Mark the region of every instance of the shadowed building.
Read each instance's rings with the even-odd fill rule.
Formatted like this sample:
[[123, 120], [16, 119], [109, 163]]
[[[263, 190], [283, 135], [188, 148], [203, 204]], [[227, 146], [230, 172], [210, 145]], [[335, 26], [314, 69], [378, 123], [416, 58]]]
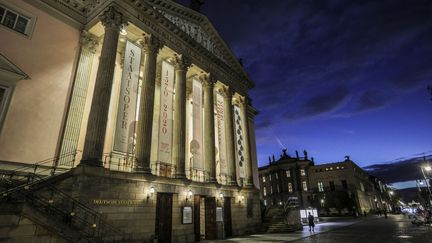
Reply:
[[285, 149], [277, 162], [274, 158], [269, 158], [269, 165], [264, 166], [259, 168], [260, 193], [261, 193], [262, 201], [265, 206], [275, 206], [293, 203], [296, 200], [300, 208], [318, 208], [319, 214], [350, 214], [368, 212], [373, 212], [384, 209], [391, 210], [388, 189], [378, 178], [371, 177], [362, 169], [347, 157], [345, 161], [340, 162], [315, 165], [312, 158], [309, 160], [306, 152], [304, 158], [299, 158], [297, 151], [295, 157], [290, 157], [287, 154]]
[[[193, 10], [170, 0], [110, 0], [104, 1], [58, 0], [0, 1], [0, 63], [0, 159], [2, 176], [3, 201], [15, 202], [2, 205], [3, 220], [10, 219], [9, 229], [20, 228], [20, 222], [15, 222], [17, 215], [23, 215], [34, 227], [46, 229], [44, 237], [73, 241], [85, 237], [91, 240], [141, 242], [156, 239], [160, 242], [191, 242], [202, 239], [214, 239], [256, 231], [260, 225], [260, 217], [254, 121], [257, 111], [252, 107], [248, 92], [254, 85], [237, 59], [205, 16], [198, 12], [202, 1], [192, 1]], [[10, 235], [4, 237], [40, 237], [36, 235]]]

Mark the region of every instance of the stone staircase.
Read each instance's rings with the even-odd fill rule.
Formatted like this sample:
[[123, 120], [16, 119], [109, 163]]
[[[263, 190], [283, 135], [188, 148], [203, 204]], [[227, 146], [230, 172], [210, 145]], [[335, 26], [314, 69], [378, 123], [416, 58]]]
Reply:
[[284, 210], [282, 206], [273, 206], [266, 210], [265, 215], [263, 221], [263, 227], [266, 232], [271, 233], [279, 233], [294, 232], [294, 231], [302, 229], [300, 222], [296, 224], [288, 224], [284, 214]]
[[[69, 171], [61, 174], [53, 173], [49, 175], [41, 176], [35, 173], [26, 173], [24, 177], [19, 173], [14, 172], [4, 176], [0, 176], [1, 184], [9, 189], [4, 190], [0, 190], [0, 242], [103, 242], [128, 242], [125, 233], [112, 226], [103, 218], [101, 214], [71, 196], [67, 190], [71, 188], [66, 185], [72, 184], [73, 180], [73, 171]], [[13, 174], [16, 178], [12, 177]]]

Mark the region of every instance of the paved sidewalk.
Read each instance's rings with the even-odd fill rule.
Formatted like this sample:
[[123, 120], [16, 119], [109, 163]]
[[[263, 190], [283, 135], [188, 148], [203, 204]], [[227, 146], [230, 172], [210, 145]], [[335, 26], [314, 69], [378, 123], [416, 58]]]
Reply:
[[206, 242], [240, 242], [244, 243], [261, 242], [284, 242], [297, 240], [333, 230], [351, 225], [368, 220], [378, 219], [379, 218], [374, 216], [370, 216], [366, 218], [340, 218], [334, 221], [328, 222], [324, 222], [316, 224], [315, 232], [309, 232], [309, 226], [304, 226], [302, 231], [298, 231], [289, 233], [271, 233], [255, 234], [246, 236], [231, 238], [225, 240], [209, 241], [203, 241]]

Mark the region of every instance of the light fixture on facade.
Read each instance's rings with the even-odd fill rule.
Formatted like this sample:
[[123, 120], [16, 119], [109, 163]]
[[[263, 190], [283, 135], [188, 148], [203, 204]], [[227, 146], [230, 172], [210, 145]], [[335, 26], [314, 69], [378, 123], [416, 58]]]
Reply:
[[153, 198], [153, 196], [155, 192], [155, 189], [152, 185], [149, 190], [149, 192], [147, 196], [147, 199], [150, 199], [152, 196]]
[[428, 166], [424, 167], [425, 171], [429, 171], [428, 172], [432, 170], [432, 167], [431, 166]]
[[125, 28], [124, 29], [124, 25], [120, 31], [120, 35], [125, 36], [127, 35], [127, 32]]
[[222, 193], [219, 194], [220, 199], [223, 199], [224, 198], [224, 194]]

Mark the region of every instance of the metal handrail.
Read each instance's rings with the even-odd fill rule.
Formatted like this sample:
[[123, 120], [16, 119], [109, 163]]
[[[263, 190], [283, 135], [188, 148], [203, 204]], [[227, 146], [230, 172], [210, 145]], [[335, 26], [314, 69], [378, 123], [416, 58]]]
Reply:
[[[13, 195], [19, 194], [25, 201], [33, 205], [36, 209], [45, 210], [45, 213], [48, 212], [57, 219], [74, 229], [93, 239], [97, 239], [102, 240], [104, 236], [111, 236], [109, 237], [121, 236], [124, 240], [126, 234], [103, 220], [101, 214], [51, 184], [47, 184], [42, 188], [32, 190], [31, 186], [25, 186], [13, 191], [14, 193], [3, 194], [3, 199], [11, 200]], [[33, 192], [40, 190], [45, 190], [48, 189], [48, 191], [37, 193]], [[38, 181], [47, 181], [44, 177]]]

